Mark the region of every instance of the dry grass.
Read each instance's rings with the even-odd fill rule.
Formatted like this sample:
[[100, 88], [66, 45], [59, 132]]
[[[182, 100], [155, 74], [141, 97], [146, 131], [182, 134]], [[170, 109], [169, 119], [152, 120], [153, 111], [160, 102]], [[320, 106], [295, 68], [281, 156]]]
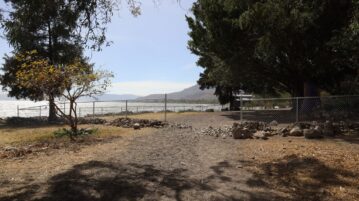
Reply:
[[[34, 128], [30, 127], [12, 128], [0, 128], [0, 147], [11, 145], [23, 145], [37, 142], [50, 141], [59, 140], [54, 136], [53, 132], [59, 129], [66, 128], [68, 127], [64, 126], [58, 126], [50, 125], [46, 126]], [[109, 137], [116, 137], [131, 134], [132, 129], [128, 129], [116, 127], [99, 125], [80, 125], [79, 128], [97, 128], [98, 132], [93, 136], [103, 138]], [[66, 136], [65, 139], [60, 139], [67, 141]]]

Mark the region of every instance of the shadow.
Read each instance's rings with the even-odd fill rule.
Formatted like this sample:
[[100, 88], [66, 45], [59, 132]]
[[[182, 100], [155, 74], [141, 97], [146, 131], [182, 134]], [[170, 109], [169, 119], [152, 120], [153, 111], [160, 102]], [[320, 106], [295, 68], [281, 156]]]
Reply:
[[[346, 180], [351, 178], [355, 178], [359, 175], [356, 173], [341, 169], [337, 169], [329, 167], [314, 157], [307, 157], [303, 158], [296, 155], [289, 155], [279, 160], [259, 165], [259, 171], [253, 171], [253, 177], [247, 181], [247, 185], [253, 188], [263, 187], [268, 192], [272, 192], [273, 189], [279, 192], [270, 195], [266, 195], [267, 199], [262, 200], [274, 200], [272, 199], [278, 200], [299, 201], [303, 200], [310, 201], [333, 200], [348, 200], [343, 198], [337, 197], [328, 194], [327, 189], [334, 187], [348, 187], [351, 185]], [[258, 195], [251, 195], [251, 201], [259, 200]], [[288, 197], [283, 195], [289, 195]], [[245, 192], [250, 194], [250, 192]]]
[[[54, 176], [44, 183], [36, 185], [32, 184], [11, 190], [6, 196], [0, 195], [0, 201], [20, 200], [53, 201], [69, 201], [82, 200], [86, 201], [149, 200], [201, 200], [250, 201], [301, 201], [348, 200], [332, 194], [327, 194], [325, 190], [334, 187], [342, 187], [347, 188], [351, 184], [346, 181], [347, 178], [355, 178], [359, 175], [349, 171], [331, 168], [314, 158], [302, 158], [295, 155], [291, 155], [268, 163], [259, 164], [255, 161], [238, 161], [247, 170], [237, 169], [227, 161], [220, 162], [210, 168], [214, 173], [203, 179], [194, 179], [188, 170], [181, 168], [169, 170], [159, 169], [151, 165], [143, 165], [134, 163], [124, 164], [109, 162], [92, 161], [77, 165], [66, 171]], [[248, 174], [249, 178], [244, 180], [238, 179], [243, 174]], [[227, 171], [231, 171], [232, 178], [225, 177]], [[234, 176], [233, 168], [239, 173]]]
[[50, 186], [41, 198], [38, 198], [37, 189], [30, 186], [24, 187], [24, 189], [30, 189], [25, 191], [15, 189], [12, 196], [0, 197], [0, 201], [21, 200], [54, 201], [62, 201], [81, 200], [92, 201], [103, 200], [107, 201], [124, 200], [141, 200], [144, 198], [148, 200], [173, 199], [180, 201], [182, 192], [186, 190], [205, 191], [212, 190], [209, 186], [202, 184], [198, 181], [185, 176], [187, 169], [176, 169], [169, 171], [161, 170], [157, 169], [150, 165], [146, 165], [130, 164], [124, 165], [95, 161], [91, 161], [86, 163], [74, 166], [73, 168], [63, 173], [54, 176], [46, 183]]
[[335, 139], [338, 139], [350, 144], [359, 144], [359, 134], [356, 130], [355, 133], [350, 134], [340, 135], [335, 136], [334, 140]]
[[[264, 111], [243, 111], [243, 119], [247, 121], [261, 121], [269, 123], [270, 122], [274, 120], [275, 120], [279, 123], [291, 123], [295, 122], [296, 119], [295, 112], [288, 110], [266, 110]], [[240, 120], [240, 112], [230, 112], [222, 115], [233, 120], [238, 121]]]

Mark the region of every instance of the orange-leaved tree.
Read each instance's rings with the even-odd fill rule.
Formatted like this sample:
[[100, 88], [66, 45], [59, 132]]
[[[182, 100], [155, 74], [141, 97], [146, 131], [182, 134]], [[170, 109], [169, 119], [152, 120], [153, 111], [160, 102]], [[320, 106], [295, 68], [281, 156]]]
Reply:
[[58, 115], [67, 121], [71, 128], [70, 137], [72, 140], [78, 133], [77, 99], [85, 96], [94, 97], [103, 94], [111, 83], [110, 79], [114, 76], [111, 72], [98, 70], [93, 70], [93, 64], [87, 63], [85, 59], [75, 59], [71, 64], [56, 66], [52, 64], [46, 59], [38, 57], [36, 51], [31, 51], [16, 55], [16, 59], [21, 65], [20, 69], [16, 72], [16, 83], [24, 88], [41, 90], [46, 94], [51, 94], [55, 91], [61, 91], [61, 97], [65, 99], [69, 102], [69, 110], [67, 114], [66, 111], [60, 109], [58, 105], [55, 105]]

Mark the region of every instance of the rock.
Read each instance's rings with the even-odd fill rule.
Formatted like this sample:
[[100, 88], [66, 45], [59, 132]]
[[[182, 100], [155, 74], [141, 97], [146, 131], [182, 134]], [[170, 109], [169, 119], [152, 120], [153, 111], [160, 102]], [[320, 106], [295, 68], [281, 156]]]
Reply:
[[254, 133], [253, 136], [254, 138], [259, 139], [268, 139], [269, 133], [264, 131], [258, 131]]
[[296, 126], [290, 130], [289, 135], [292, 136], [303, 136], [303, 130], [298, 127], [299, 126]]
[[4, 151], [17, 151], [18, 149], [16, 147], [8, 146], [4, 148]]
[[254, 134], [247, 128], [242, 128], [238, 127], [233, 129], [232, 134], [234, 139], [247, 139], [252, 138], [252, 134]]
[[141, 128], [141, 127], [139, 123], [135, 123], [133, 126], [134, 129], [137, 130]]
[[274, 120], [270, 122], [269, 125], [270, 126], [278, 126], [278, 122], [275, 120]]
[[299, 127], [301, 129], [308, 129], [313, 125], [310, 123], [303, 122], [299, 122], [294, 124], [296, 126], [294, 127]]
[[324, 124], [324, 129], [323, 127], [322, 133], [324, 136], [328, 136], [331, 137], [335, 135], [335, 129], [332, 122], [328, 121], [327, 120]]
[[321, 132], [320, 131], [318, 127], [314, 128], [316, 129], [305, 129], [304, 128], [303, 133], [305, 137], [305, 138], [310, 139], [317, 139], [322, 138]]

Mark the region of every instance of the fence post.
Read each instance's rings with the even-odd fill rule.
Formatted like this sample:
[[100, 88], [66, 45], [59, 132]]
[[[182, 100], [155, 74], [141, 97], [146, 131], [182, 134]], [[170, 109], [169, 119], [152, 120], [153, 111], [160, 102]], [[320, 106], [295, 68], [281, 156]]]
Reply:
[[95, 116], [95, 100], [93, 103], [93, 119]]
[[242, 100], [242, 96], [240, 96], [240, 120], [242, 124], [243, 120], [243, 111], [242, 104], [243, 106]]
[[81, 108], [79, 108], [79, 117], [81, 117]]
[[19, 105], [17, 105], [17, 117], [19, 117]]
[[125, 104], [125, 117], [127, 120], [128, 112], [128, 102], [126, 99]]
[[64, 102], [63, 107], [63, 113], [66, 114], [66, 102]]
[[42, 114], [41, 115], [42, 110], [41, 112], [42, 107], [40, 105], [39, 108], [39, 113], [40, 119]]
[[165, 94], [164, 107], [164, 120], [166, 123], [167, 119], [167, 94]]
[[300, 121], [299, 120], [299, 99], [300, 98], [296, 97], [296, 122]]

